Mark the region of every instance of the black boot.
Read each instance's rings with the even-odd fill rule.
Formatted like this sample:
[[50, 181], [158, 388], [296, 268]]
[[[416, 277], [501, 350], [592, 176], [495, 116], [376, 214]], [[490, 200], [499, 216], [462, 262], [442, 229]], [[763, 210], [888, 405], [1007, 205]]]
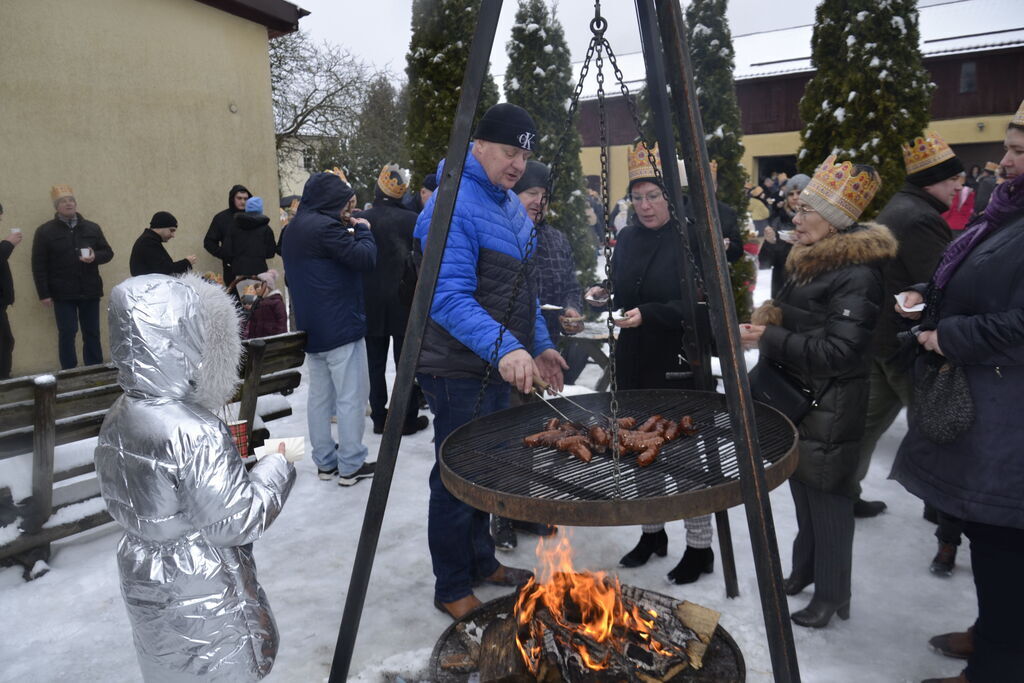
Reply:
[[638, 544], [628, 553], [620, 559], [620, 565], [629, 568], [639, 567], [645, 564], [653, 553], [661, 557], [667, 556], [667, 533], [662, 529], [657, 532], [651, 533], [644, 532]]
[[854, 502], [854, 514], [855, 518], [870, 518], [878, 515], [887, 509], [887, 505], [882, 501], [866, 501], [859, 498]]
[[783, 586], [785, 594], [791, 596], [799, 594], [804, 588], [813, 583], [813, 579], [804, 579], [793, 574], [783, 580]]
[[491, 521], [491, 533], [497, 550], [511, 551], [517, 547], [517, 536], [512, 524], [512, 520], [507, 518], [494, 515]]
[[938, 550], [930, 566], [930, 572], [940, 576], [950, 576], [953, 572], [957, 550], [957, 545], [950, 543], [938, 542]]
[[682, 558], [675, 568], [669, 572], [668, 577], [670, 582], [681, 585], [692, 583], [698, 580], [702, 573], [712, 573], [714, 565], [714, 554], [711, 548], [699, 549], [687, 546]]
[[839, 618], [845, 620], [849, 618], [849, 609], [850, 603], [849, 599], [841, 603], [834, 603], [814, 596], [805, 608], [792, 614], [791, 617], [793, 622], [801, 626], [812, 628], [822, 628], [827, 626], [833, 614], [838, 614]]

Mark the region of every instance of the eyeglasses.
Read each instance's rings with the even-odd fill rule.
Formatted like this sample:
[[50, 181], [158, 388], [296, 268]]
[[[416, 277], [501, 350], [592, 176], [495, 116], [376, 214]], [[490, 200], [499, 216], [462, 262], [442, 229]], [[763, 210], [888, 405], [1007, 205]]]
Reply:
[[806, 206], [800, 206], [796, 208], [796, 213], [802, 215], [815, 214], [819, 212], [810, 208]]
[[665, 193], [662, 191], [653, 191], [643, 195], [632, 194], [630, 198], [633, 204], [639, 204], [645, 201], [649, 203], [653, 203], [666, 197]]

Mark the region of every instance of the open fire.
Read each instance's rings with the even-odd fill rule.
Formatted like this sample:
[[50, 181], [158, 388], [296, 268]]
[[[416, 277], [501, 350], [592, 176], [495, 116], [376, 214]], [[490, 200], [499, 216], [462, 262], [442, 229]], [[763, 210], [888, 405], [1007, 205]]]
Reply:
[[616, 577], [600, 572], [577, 572], [573, 569], [571, 544], [564, 534], [555, 541], [542, 540], [537, 551], [541, 566], [538, 577], [520, 589], [514, 612], [515, 643], [530, 674], [540, 680], [669, 680], [688, 666], [700, 668], [703, 654], [717, 624], [718, 614], [695, 605], [631, 587], [623, 588]]

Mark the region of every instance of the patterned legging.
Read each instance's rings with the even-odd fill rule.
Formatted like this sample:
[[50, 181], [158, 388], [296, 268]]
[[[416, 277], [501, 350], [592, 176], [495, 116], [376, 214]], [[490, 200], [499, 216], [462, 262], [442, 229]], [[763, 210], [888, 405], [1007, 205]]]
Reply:
[[[688, 547], [692, 547], [696, 549], [702, 549], [711, 547], [713, 536], [713, 532], [710, 514], [701, 516], [690, 518], [684, 520], [686, 531], [686, 543]], [[660, 524], [642, 525], [642, 531], [645, 533], [655, 533], [664, 529], [664, 523], [658, 523]]]

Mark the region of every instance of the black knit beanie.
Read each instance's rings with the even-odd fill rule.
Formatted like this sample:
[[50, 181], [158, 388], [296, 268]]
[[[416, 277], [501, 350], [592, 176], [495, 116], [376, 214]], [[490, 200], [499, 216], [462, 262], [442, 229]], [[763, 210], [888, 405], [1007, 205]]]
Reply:
[[474, 138], [512, 146], [529, 151], [533, 151], [535, 146], [537, 133], [534, 121], [525, 109], [509, 103], [501, 103], [490, 107], [480, 120], [473, 136]]
[[534, 187], [547, 187], [550, 172], [548, 167], [544, 164], [531, 158], [527, 163], [523, 174], [519, 180], [513, 188], [513, 193], [518, 194]]
[[426, 175], [421, 186], [425, 189], [432, 192], [436, 191], [438, 184], [437, 176], [434, 172]]
[[170, 213], [166, 211], [158, 211], [152, 216], [149, 227], [152, 229], [178, 227], [178, 223], [175, 217]]
[[922, 188], [948, 179], [959, 174], [965, 170], [963, 165], [959, 158], [954, 156], [940, 163], [917, 172], [906, 176], [906, 180], [917, 187]]

